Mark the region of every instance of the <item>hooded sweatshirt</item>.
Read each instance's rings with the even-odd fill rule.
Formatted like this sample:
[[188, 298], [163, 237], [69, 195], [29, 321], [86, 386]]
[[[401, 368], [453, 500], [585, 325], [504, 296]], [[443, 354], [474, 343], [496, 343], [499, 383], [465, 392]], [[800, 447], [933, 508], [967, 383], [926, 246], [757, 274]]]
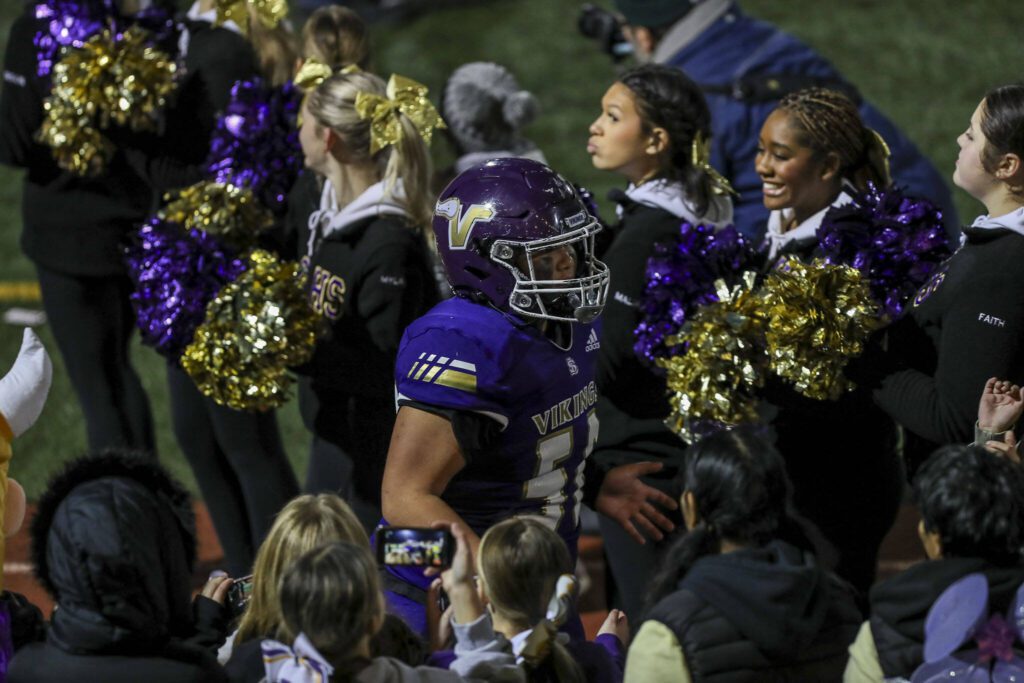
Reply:
[[[643, 641], [673, 642], [682, 652], [682, 665], [694, 681], [819, 681], [840, 680], [846, 661], [846, 649], [856, 634], [859, 616], [849, 587], [822, 570], [812, 556], [780, 540], [764, 546], [700, 558], [679, 582], [679, 589], [659, 602], [648, 615], [649, 621], [633, 643], [627, 663], [626, 680], [638, 680], [647, 648]], [[674, 675], [681, 677], [685, 674], [677, 670]]]
[[907, 457], [912, 464], [926, 457], [937, 445], [971, 442], [979, 398], [988, 377], [1018, 378], [1024, 376], [1024, 287], [1020, 286], [1018, 273], [1024, 258], [1024, 207], [999, 217], [982, 216], [964, 230], [963, 244], [918, 292], [904, 316], [888, 329], [889, 352], [880, 378], [875, 379], [874, 398], [883, 409], [919, 439], [908, 444]]
[[330, 334], [320, 341], [308, 370], [316, 392], [384, 398], [393, 396], [393, 368], [399, 341], [406, 326], [437, 302], [437, 290], [429, 264], [427, 244], [404, 209], [404, 194], [400, 182], [388, 193], [384, 182], [375, 183], [344, 207], [340, 207], [330, 182], [326, 180], [321, 196], [320, 208], [309, 217], [308, 268], [310, 302], [330, 326]]

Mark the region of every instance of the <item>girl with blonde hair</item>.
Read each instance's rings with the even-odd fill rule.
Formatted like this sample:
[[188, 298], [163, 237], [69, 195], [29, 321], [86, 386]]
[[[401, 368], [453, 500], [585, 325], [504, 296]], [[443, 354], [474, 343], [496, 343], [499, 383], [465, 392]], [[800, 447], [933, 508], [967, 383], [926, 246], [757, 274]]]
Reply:
[[387, 84], [377, 76], [359, 71], [333, 74], [310, 90], [303, 105], [300, 138], [306, 167], [323, 180], [318, 209], [308, 217], [309, 237], [306, 248], [311, 305], [331, 326], [331, 334], [321, 342], [307, 368], [314, 401], [304, 401], [304, 421], [313, 428], [314, 439], [306, 485], [310, 491], [334, 490], [348, 497], [365, 528], [372, 528], [380, 517], [380, 492], [385, 458], [395, 416], [392, 374], [399, 342], [407, 325], [438, 301], [424, 233], [433, 213], [428, 186], [430, 163], [427, 146], [433, 130], [443, 123], [426, 97], [426, 87], [395, 74]]

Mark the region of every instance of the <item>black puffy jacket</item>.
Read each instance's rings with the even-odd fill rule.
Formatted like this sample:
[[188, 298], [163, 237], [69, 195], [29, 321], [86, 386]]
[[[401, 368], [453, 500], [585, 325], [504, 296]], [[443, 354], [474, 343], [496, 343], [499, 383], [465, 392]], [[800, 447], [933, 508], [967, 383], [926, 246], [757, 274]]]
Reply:
[[32, 527], [33, 555], [37, 577], [53, 597], [56, 604], [45, 643], [30, 644], [17, 652], [9, 673], [9, 682], [117, 681], [219, 681], [225, 678], [212, 653], [223, 638], [220, 606], [203, 597], [197, 600], [195, 615], [190, 600], [191, 570], [195, 557], [194, 519], [187, 492], [152, 459], [128, 454], [110, 453], [72, 461], [51, 483], [40, 502]]

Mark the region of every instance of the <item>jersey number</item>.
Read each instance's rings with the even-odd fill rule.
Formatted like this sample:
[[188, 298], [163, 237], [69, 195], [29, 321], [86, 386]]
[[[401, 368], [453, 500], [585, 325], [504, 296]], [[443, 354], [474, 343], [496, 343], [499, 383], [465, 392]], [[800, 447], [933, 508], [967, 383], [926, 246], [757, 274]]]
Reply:
[[[564, 464], [574, 453], [573, 427], [570, 426], [547, 435], [537, 442], [537, 465], [534, 477], [524, 484], [524, 498], [531, 500], [543, 500], [540, 516], [552, 529], [557, 529], [564, 514], [568, 473]], [[579, 525], [585, 462], [592, 452], [598, 437], [599, 422], [595, 413], [592, 409], [587, 416], [588, 435], [584, 457], [577, 467], [574, 480], [575, 488], [572, 507], [574, 528]]]

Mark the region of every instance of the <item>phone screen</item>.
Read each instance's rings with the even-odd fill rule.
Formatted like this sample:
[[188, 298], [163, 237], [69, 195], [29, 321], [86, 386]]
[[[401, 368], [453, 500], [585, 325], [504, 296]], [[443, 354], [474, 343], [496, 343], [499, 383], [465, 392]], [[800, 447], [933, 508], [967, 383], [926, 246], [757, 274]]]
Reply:
[[253, 584], [253, 577], [250, 575], [234, 580], [232, 585], [228, 590], [228, 604], [233, 614], [240, 614], [244, 611], [251, 596]]
[[454, 540], [447, 530], [399, 527], [383, 527], [377, 531], [377, 544], [378, 558], [381, 563], [387, 565], [427, 567], [445, 567], [450, 565], [454, 547]]

